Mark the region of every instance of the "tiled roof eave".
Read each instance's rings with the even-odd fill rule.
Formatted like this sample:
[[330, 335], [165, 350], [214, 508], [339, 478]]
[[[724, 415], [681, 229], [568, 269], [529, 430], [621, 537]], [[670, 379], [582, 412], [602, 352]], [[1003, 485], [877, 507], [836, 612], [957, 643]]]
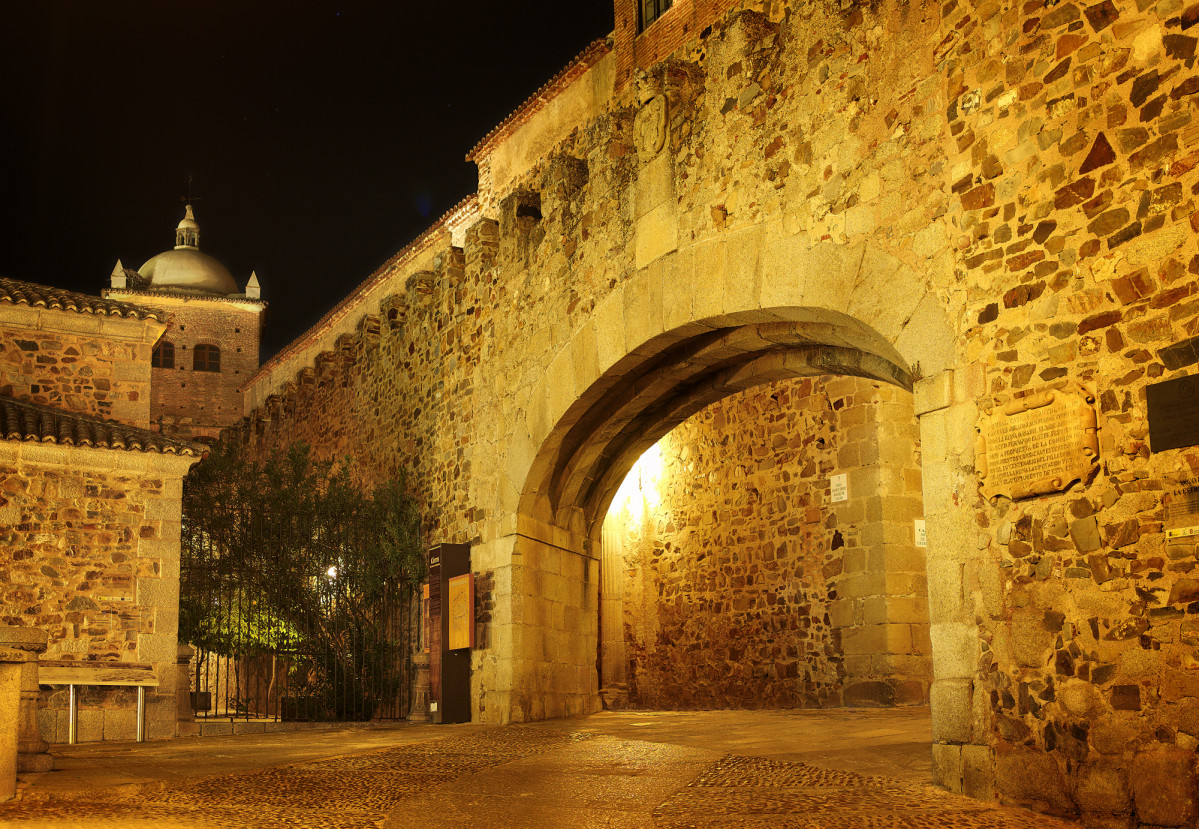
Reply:
[[40, 308], [101, 316], [145, 320], [150, 319], [160, 322], [167, 322], [167, 315], [165, 311], [145, 307], [131, 303], [97, 297], [44, 285], [6, 278], [0, 278], [0, 301], [16, 305], [25, 305], [31, 308]]
[[0, 397], [0, 439], [27, 443], [142, 452], [193, 457], [200, 457], [207, 451], [203, 447], [164, 436], [142, 428], [7, 397]]

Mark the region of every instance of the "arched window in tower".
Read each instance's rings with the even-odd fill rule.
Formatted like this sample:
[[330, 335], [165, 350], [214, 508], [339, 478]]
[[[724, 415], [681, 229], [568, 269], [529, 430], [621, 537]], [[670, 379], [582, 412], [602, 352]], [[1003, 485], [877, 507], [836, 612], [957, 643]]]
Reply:
[[194, 348], [193, 355], [193, 369], [196, 371], [203, 371], [220, 372], [220, 350], [216, 345], [200, 344]]
[[173, 343], [166, 340], [162, 340], [153, 348], [152, 355], [151, 366], [157, 368], [175, 368], [175, 349]]

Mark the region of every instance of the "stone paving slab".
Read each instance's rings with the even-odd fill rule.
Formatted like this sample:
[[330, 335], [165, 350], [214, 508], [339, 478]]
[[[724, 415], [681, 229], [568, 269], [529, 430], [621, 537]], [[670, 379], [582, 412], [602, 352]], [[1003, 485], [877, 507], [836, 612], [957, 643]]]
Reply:
[[[590, 718], [498, 727], [396, 729], [386, 748], [387, 735], [348, 734], [341, 741], [274, 747], [274, 765], [260, 765], [268, 753], [251, 741], [246, 755], [260, 766], [179, 780], [171, 770], [138, 786], [62, 787], [58, 798], [44, 785], [40, 796], [0, 805], [0, 825], [18, 829], [74, 827], [164, 827], [369, 829], [419, 826], [464, 829], [504, 827], [602, 827], [644, 829], [795, 827], [799, 829], [1053, 829], [1075, 825], [1024, 811], [982, 803], [909, 781], [784, 759], [727, 752], [717, 732], [704, 739], [705, 728], [726, 728], [727, 717], [662, 718], [652, 741], [605, 733], [623, 730], [645, 718]], [[219, 768], [238, 765], [235, 743], [191, 744], [191, 751], [222, 758]], [[156, 751], [174, 758], [182, 748], [161, 745]], [[112, 747], [91, 749], [93, 757], [112, 757]], [[670, 730], [685, 730], [685, 739], [671, 740]], [[351, 751], [332, 756], [339, 743]]]

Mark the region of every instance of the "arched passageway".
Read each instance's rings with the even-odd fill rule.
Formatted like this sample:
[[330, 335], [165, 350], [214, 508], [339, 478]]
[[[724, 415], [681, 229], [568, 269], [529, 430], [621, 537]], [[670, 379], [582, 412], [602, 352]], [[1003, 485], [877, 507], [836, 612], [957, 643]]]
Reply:
[[[890, 342], [870, 327], [845, 314], [825, 309], [790, 308], [727, 316], [719, 327], [697, 325], [663, 334], [628, 353], [586, 387], [548, 430], [533, 460], [520, 497], [512, 550], [513, 665], [511, 719], [536, 719], [598, 710], [600, 703], [596, 656], [599, 638], [600, 560], [604, 517], [623, 480], [638, 458], [673, 428], [714, 402], [766, 383], [826, 376], [856, 377], [899, 390], [911, 413], [912, 369]], [[859, 464], [847, 472], [848, 486], [855, 499], [845, 505], [860, 513], [871, 555], [862, 552], [855, 593], [839, 628], [862, 654], [856, 676], [846, 677], [843, 687], [869, 694], [864, 682], [880, 682], [872, 693], [881, 701], [895, 700], [895, 676], [880, 677], [879, 660], [868, 656], [904, 655], [922, 660], [919, 681], [922, 694], [930, 679], [927, 620], [922, 618], [917, 646], [911, 644], [911, 622], [892, 623], [886, 561], [898, 561], [900, 546], [909, 563], [914, 542], [910, 514], [889, 523], [881, 511], [890, 486], [903, 487], [903, 475], [883, 482], [876, 466]], [[903, 599], [910, 599], [913, 584], [925, 585], [906, 578]], [[864, 608], [868, 598], [879, 608], [867, 619]], [[906, 429], [910, 437], [916, 432], [909, 413]], [[906, 644], [895, 646], [901, 626]]]

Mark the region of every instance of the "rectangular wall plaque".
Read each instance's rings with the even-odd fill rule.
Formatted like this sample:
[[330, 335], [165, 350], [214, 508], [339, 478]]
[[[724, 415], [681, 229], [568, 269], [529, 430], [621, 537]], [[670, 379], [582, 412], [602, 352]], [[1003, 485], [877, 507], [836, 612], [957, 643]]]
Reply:
[[1098, 461], [1098, 440], [1094, 398], [1085, 392], [1049, 390], [1022, 397], [980, 418], [976, 463], [984, 496], [988, 498], [1003, 496], [1016, 499], [1065, 490], [1074, 482], [1089, 477]]
[[926, 521], [923, 519], [914, 519], [914, 538], [916, 547], [927, 548], [927, 542]]
[[448, 579], [448, 610], [449, 616], [448, 649], [474, 648], [474, 595], [473, 574], [468, 573]]
[[842, 502], [848, 500], [848, 492], [847, 473], [830, 476], [830, 498], [833, 503]]
[[1151, 451], [1155, 453], [1167, 450], [1199, 445], [1199, 375], [1190, 375], [1181, 378], [1148, 385], [1146, 389], [1150, 444]]
[[1173, 481], [1170, 488], [1163, 496], [1165, 511], [1164, 527], [1168, 539], [1190, 537], [1199, 535], [1199, 475], [1190, 477], [1179, 477]]

